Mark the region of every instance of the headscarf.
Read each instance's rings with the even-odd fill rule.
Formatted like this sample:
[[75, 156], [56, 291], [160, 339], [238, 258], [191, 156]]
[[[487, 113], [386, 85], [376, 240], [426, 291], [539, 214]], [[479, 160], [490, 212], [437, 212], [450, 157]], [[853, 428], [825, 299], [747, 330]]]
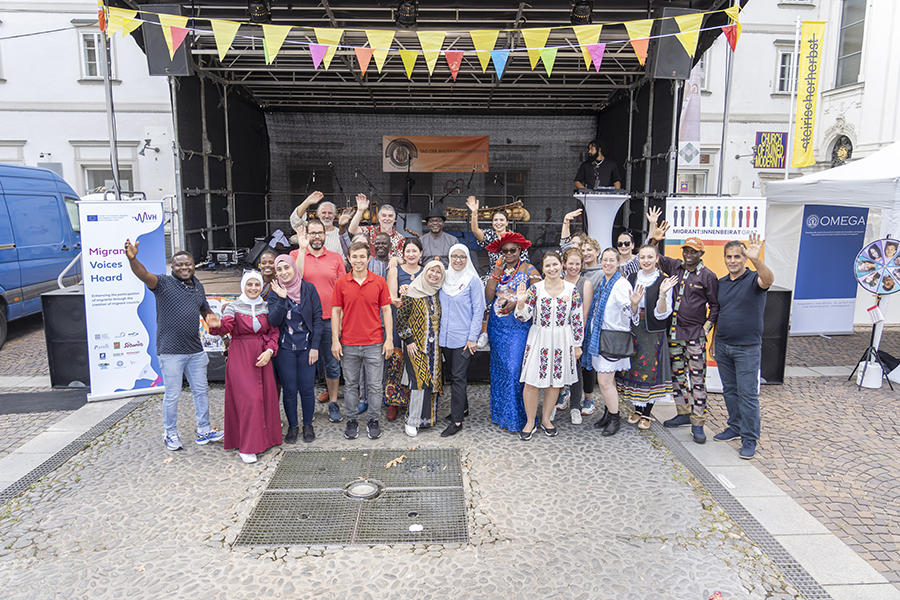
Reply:
[[585, 368], [592, 369], [591, 356], [599, 356], [599, 342], [605, 310], [611, 292], [616, 283], [622, 276], [620, 271], [616, 270], [615, 274], [607, 281], [603, 278], [600, 285], [594, 295], [589, 312], [584, 339], [588, 342], [587, 351], [582, 354], [582, 364]]
[[[465, 245], [457, 243], [452, 246], [448, 253], [451, 267], [447, 270], [441, 290], [449, 296], [453, 297], [457, 295], [465, 289], [473, 278], [480, 283], [480, 276], [472, 263], [469, 251]], [[463, 270], [459, 271], [452, 268], [452, 254], [457, 250], [465, 252], [466, 258], [466, 265]]]
[[263, 284], [263, 277], [259, 272], [251, 270], [244, 273], [241, 280], [241, 293], [238, 300], [249, 306], [251, 312], [252, 324], [254, 332], [258, 332], [261, 328], [261, 324], [258, 319], [258, 314], [267, 314], [267, 305], [261, 294], [254, 299], [250, 299], [245, 292], [247, 282], [253, 279], [259, 281], [261, 288]]
[[[423, 298], [432, 296], [438, 292], [441, 288], [442, 284], [446, 277], [446, 272], [442, 263], [438, 260], [432, 260], [424, 266], [423, 270], [419, 274], [411, 283], [408, 287], [407, 292], [407, 297], [414, 298]], [[436, 284], [429, 283], [426, 278], [426, 274], [431, 268], [436, 266], [439, 267], [441, 272], [441, 280]]]
[[279, 255], [275, 260], [275, 265], [276, 271], [279, 263], [283, 262], [288, 264], [292, 269], [294, 273], [294, 277], [288, 282], [284, 282], [279, 279], [279, 283], [284, 286], [290, 299], [297, 303], [301, 303], [301, 293], [302, 281], [294, 260], [288, 255]]
[[489, 252], [496, 253], [500, 252], [503, 245], [509, 243], [514, 243], [520, 246], [523, 251], [527, 249], [531, 246], [531, 242], [527, 240], [524, 236], [516, 232], [512, 232], [508, 231], [503, 234], [497, 239], [487, 245], [485, 249]]

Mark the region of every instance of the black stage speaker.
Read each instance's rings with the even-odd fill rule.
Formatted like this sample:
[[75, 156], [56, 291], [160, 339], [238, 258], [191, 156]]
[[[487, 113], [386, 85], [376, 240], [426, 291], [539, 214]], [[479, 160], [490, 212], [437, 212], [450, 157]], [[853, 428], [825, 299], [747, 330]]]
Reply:
[[692, 60], [674, 34], [680, 33], [678, 26], [672, 17], [695, 13], [698, 11], [687, 9], [664, 8], [658, 16], [660, 20], [658, 35], [662, 36], [651, 41], [651, 50], [650, 72], [652, 77], [656, 79], [671, 79], [684, 80], [689, 78], [692, 65]]
[[[158, 18], [150, 12], [143, 12], [144, 18], [147, 22], [142, 29], [145, 42], [145, 50], [150, 76], [185, 76], [192, 75], [192, 60], [190, 51], [191, 33], [186, 37], [184, 41], [174, 54], [174, 58], [170, 59], [168, 48]], [[177, 5], [145, 5], [146, 10], [166, 14], [181, 15], [181, 7]]]
[[41, 298], [47, 353], [52, 387], [66, 387], [75, 380], [90, 386], [89, 359], [86, 322], [84, 290], [83, 285], [79, 285], [42, 294]]
[[790, 290], [773, 286], [767, 293], [766, 304], [764, 312], [764, 327], [763, 331], [760, 375], [764, 383], [784, 383], [784, 377], [789, 329], [789, 323], [792, 295]]

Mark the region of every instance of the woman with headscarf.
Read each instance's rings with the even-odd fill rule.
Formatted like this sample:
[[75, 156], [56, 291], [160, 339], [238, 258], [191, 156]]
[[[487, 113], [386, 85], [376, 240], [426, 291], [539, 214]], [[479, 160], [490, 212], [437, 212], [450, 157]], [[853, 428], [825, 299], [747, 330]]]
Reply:
[[450, 373], [451, 393], [450, 425], [441, 433], [442, 438], [457, 434], [462, 428], [463, 420], [468, 413], [467, 384], [467, 373], [471, 358], [476, 351], [476, 344], [481, 328], [485, 306], [484, 289], [479, 276], [471, 261], [468, 249], [462, 244], [454, 244], [449, 251], [449, 267], [439, 294], [441, 317], [439, 343], [446, 366]]
[[289, 423], [285, 443], [296, 443], [299, 431], [298, 408], [297, 397], [299, 393], [303, 419], [303, 442], [310, 443], [316, 438], [312, 423], [315, 406], [315, 366], [318, 359], [318, 350], [324, 327], [320, 298], [314, 286], [303, 282], [294, 261], [288, 256], [282, 255], [275, 259], [275, 270], [277, 278], [272, 284], [272, 293], [269, 298], [269, 311], [271, 323], [279, 328], [278, 351], [276, 358], [277, 369], [282, 385], [284, 412]]
[[521, 282], [529, 286], [542, 280], [536, 269], [522, 258], [522, 254], [531, 244], [519, 233], [507, 232], [486, 247], [489, 252], [498, 253], [501, 257], [495, 262], [485, 290], [486, 301], [490, 304], [487, 330], [491, 346], [490, 374], [491, 378], [491, 412], [492, 422], [512, 432], [520, 432], [526, 421], [523, 399], [523, 385], [520, 381], [522, 362], [531, 321], [519, 321], [513, 313], [516, 306], [516, 290]]
[[224, 448], [238, 449], [241, 459], [246, 463], [256, 462], [257, 454], [282, 443], [282, 436], [277, 391], [270, 361], [277, 351], [278, 330], [268, 320], [267, 305], [261, 296], [263, 281], [262, 275], [254, 270], [244, 274], [241, 283], [242, 294], [236, 300], [225, 307], [220, 325], [209, 330], [214, 335], [231, 334], [226, 371], [224, 410], [225, 429]]
[[410, 400], [405, 430], [409, 436], [416, 437], [419, 428], [433, 426], [435, 422], [435, 413], [437, 398], [442, 389], [442, 368], [438, 342], [439, 329], [441, 320], [441, 305], [437, 295], [445, 278], [445, 269], [440, 261], [435, 260], [428, 263], [421, 274], [416, 277], [409, 286], [397, 316], [397, 330], [406, 348], [406, 374], [409, 380]]

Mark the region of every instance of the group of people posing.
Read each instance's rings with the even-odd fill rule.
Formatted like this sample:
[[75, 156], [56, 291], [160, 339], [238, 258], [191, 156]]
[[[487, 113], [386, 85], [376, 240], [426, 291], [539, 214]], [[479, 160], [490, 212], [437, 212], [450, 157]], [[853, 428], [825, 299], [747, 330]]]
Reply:
[[[702, 264], [703, 242], [691, 237], [682, 247], [683, 261], [659, 255], [656, 245], [668, 230], [657, 209], [649, 212], [651, 240], [635, 252], [632, 233], [619, 235], [616, 248], [606, 248], [580, 232], [570, 236], [569, 224], [581, 211], [566, 214], [561, 251], [544, 252], [538, 270], [528, 257], [529, 241], [508, 229], [509, 219], [503, 210], [495, 212], [490, 229], [478, 227], [478, 200], [469, 197], [472, 233], [490, 258], [489, 273], [481, 276], [467, 246], [442, 240], [443, 215], [429, 215], [429, 234], [408, 238], [396, 232], [393, 207], [381, 205], [378, 225], [358, 225], [369, 201], [360, 193], [355, 214], [344, 213], [336, 226], [334, 204], [321, 202], [315, 219], [305, 219], [305, 209], [323, 198], [316, 191], [291, 215], [300, 248], [284, 256], [268, 250], [259, 259], [259, 270], [243, 274], [240, 297], [226, 306], [221, 320], [208, 309], [186, 252], [173, 257], [173, 276], [149, 274], [137, 260], [137, 245], [125, 244], [132, 270], [157, 295], [158, 345], [166, 390], [163, 406], [166, 446], [181, 449], [175, 417], [183, 373], [192, 387], [198, 423], [198, 444], [224, 439], [225, 448], [237, 448], [244, 462], [254, 462], [257, 454], [280, 443], [313, 442], [317, 366], [325, 376], [326, 390], [318, 400], [328, 403], [331, 422], [346, 420], [344, 437], [357, 439], [363, 418], [369, 439], [381, 437], [380, 418], [384, 408], [388, 421], [403, 418], [409, 437], [437, 424], [437, 402], [449, 373], [451, 410], [442, 437], [458, 434], [468, 414], [467, 374], [470, 361], [487, 337], [490, 355], [492, 422], [529, 441], [539, 427], [546, 436], [555, 436], [554, 416], [568, 406], [573, 425], [592, 413], [595, 384], [605, 404], [602, 416], [593, 424], [609, 437], [620, 430], [619, 395], [635, 406], [626, 422], [647, 430], [654, 402], [674, 392], [679, 414], [665, 426], [691, 425], [695, 442], [704, 443], [706, 335], [718, 321], [719, 367], [725, 387], [730, 426], [715, 439], [741, 438], [754, 452], [760, 424], [755, 380], [749, 381], [747, 346], [757, 345], [756, 368], [758, 372], [764, 300], [773, 276], [760, 259], [761, 240], [752, 237], [748, 246], [732, 241], [724, 249], [730, 275], [719, 280]], [[224, 434], [209, 426], [204, 362], [202, 380], [194, 350], [170, 355], [173, 319], [185, 320], [187, 313], [203, 315], [213, 335], [231, 334], [226, 371]], [[337, 398], [340, 376], [344, 378], [343, 415]], [[282, 438], [281, 403], [289, 427]], [[758, 316], [758, 332], [747, 324]], [[445, 255], [424, 250], [444, 247]], [[543, 407], [539, 416], [540, 390], [544, 390]], [[749, 258], [757, 271], [745, 269]], [[190, 337], [183, 325], [178, 335]]]

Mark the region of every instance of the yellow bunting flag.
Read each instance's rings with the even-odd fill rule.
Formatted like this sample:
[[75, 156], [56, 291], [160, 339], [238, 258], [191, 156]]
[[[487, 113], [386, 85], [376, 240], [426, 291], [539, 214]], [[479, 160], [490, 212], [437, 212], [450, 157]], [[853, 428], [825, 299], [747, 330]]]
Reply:
[[525, 29], [521, 30], [525, 41], [532, 71], [536, 67], [537, 63], [541, 56], [541, 50], [545, 48], [551, 29], [552, 28], [536, 28], [532, 29]]
[[374, 50], [373, 54], [378, 72], [381, 72], [386, 59], [394, 37], [394, 31], [374, 30], [365, 30], [370, 47]]
[[545, 48], [540, 51], [540, 56], [543, 63], [548, 76], [551, 75], [557, 53], [558, 49], [556, 48]]
[[696, 51], [699, 35], [699, 30], [701, 29], [704, 15], [700, 13], [677, 16], [673, 18], [676, 22], [681, 33], [676, 34], [676, 37], [682, 45], [689, 56], [693, 58]]
[[739, 21], [739, 12], [741, 11], [741, 7], [738, 5], [734, 5], [724, 10], [724, 11], [729, 17], [735, 21]]
[[630, 41], [641, 65], [645, 64], [648, 50], [649, 38], [654, 21], [653, 19], [624, 22]]
[[263, 44], [265, 59], [266, 64], [271, 64], [282, 46], [287, 36], [292, 28], [288, 26], [269, 25], [262, 25], [264, 35]]
[[490, 52], [494, 49], [499, 34], [499, 30], [476, 30], [469, 33], [479, 61], [482, 67], [483, 74], [490, 62], [491, 56]]
[[329, 70], [328, 69], [332, 60], [335, 55], [341, 40], [344, 30], [342, 29], [314, 28], [314, 32], [316, 36], [318, 43], [324, 45], [328, 45], [329, 47], [325, 54], [323, 61], [325, 66], [325, 70]]
[[411, 75], [416, 61], [419, 53], [417, 50], [400, 50], [399, 52], [403, 63], [405, 68], [408, 79], [411, 79]]
[[211, 19], [210, 23], [212, 27], [215, 41], [220, 60], [224, 60], [227, 53], [232, 43], [241, 24], [238, 22], [223, 20]]
[[602, 25], [582, 25], [580, 26], [574, 26], [573, 28], [585, 61], [586, 68], [590, 68], [592, 59], [587, 46], [597, 43], [602, 30]]
[[[141, 25], [141, 21], [134, 21], [137, 15], [137, 11], [110, 7], [108, 16], [106, 33], [108, 38], [112, 38], [118, 31], [123, 30], [123, 37]], [[125, 32], [126, 23], [132, 28]]]
[[817, 107], [818, 82], [823, 49], [822, 40], [826, 23], [821, 21], [804, 21], [801, 28], [796, 115], [794, 131], [792, 166], [797, 168], [813, 165], [815, 161], [814, 154], [814, 132]]
[[174, 59], [174, 55], [186, 36], [188, 32], [186, 28], [188, 18], [183, 16], [159, 13], [158, 16], [170, 55], [170, 60]]
[[441, 48], [447, 32], [429, 31], [419, 31], [418, 37], [430, 76], [432, 74], [440, 54]]

